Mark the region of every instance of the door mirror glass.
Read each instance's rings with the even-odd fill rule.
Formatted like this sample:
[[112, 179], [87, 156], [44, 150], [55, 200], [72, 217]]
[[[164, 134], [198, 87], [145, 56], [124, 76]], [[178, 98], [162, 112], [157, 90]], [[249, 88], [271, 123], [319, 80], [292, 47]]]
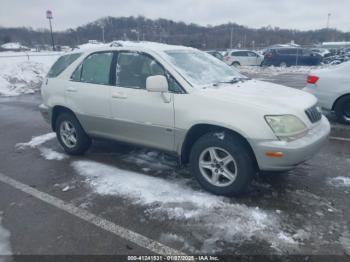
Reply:
[[161, 75], [154, 75], [156, 76], [151, 76], [147, 77], [146, 82], [146, 89], [150, 92], [168, 92], [168, 82], [165, 76]]

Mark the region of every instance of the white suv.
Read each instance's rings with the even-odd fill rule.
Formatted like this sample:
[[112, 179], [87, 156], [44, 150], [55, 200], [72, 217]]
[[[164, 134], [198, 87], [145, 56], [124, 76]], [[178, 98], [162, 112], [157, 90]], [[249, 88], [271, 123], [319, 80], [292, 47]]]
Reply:
[[238, 66], [261, 66], [264, 59], [264, 56], [256, 52], [248, 50], [230, 50], [225, 54], [224, 58], [224, 62], [229, 65], [237, 67]]
[[40, 107], [43, 116], [51, 125], [60, 143], [68, 154], [82, 154], [90, 148], [92, 138], [106, 138], [135, 144], [170, 152], [178, 156], [181, 165], [190, 163], [193, 174], [204, 188], [213, 193], [223, 195], [230, 195], [242, 192], [259, 169], [276, 171], [289, 170], [313, 156], [325, 142], [330, 131], [329, 121], [316, 108], [317, 101], [314, 96], [298, 90], [250, 79], [208, 54], [192, 48], [151, 43], [137, 43], [122, 46], [67, 54], [58, 59], [51, 69], [42, 87], [43, 103]]

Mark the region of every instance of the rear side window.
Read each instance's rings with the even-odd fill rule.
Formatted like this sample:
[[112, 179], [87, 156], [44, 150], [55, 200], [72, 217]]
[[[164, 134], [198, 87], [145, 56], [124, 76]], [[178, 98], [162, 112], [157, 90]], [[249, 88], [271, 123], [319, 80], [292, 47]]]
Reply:
[[74, 73], [72, 77], [77, 81], [78, 76], [80, 73], [79, 71], [81, 70], [81, 74], [80, 81], [82, 82], [107, 85], [110, 84], [110, 72], [111, 66], [113, 59], [113, 52], [105, 52], [101, 53], [96, 53], [91, 55], [84, 60], [82, 67], [77, 69]]
[[280, 54], [289, 55], [296, 55], [297, 53], [297, 49], [291, 48], [293, 49], [278, 49], [278, 53]]
[[247, 52], [245, 51], [239, 51], [237, 52], [232, 52], [231, 56], [232, 55], [233, 56], [237, 56], [242, 57], [243, 56], [247, 56]]
[[257, 54], [253, 52], [247, 52], [248, 56], [251, 57], [257, 57]]
[[56, 77], [60, 74], [70, 65], [82, 54], [80, 53], [75, 53], [73, 54], [65, 55], [60, 57], [54, 64], [51, 68], [47, 76], [47, 77], [52, 78]]

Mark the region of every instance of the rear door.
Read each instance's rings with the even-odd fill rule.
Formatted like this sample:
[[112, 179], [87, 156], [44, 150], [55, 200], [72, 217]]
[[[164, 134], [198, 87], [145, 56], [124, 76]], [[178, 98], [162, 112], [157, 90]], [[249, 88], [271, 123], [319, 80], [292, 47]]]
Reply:
[[250, 51], [247, 51], [247, 62], [248, 64], [246, 65], [251, 65], [253, 66], [260, 65], [262, 61], [259, 60], [259, 56], [255, 53]]
[[233, 51], [231, 55], [233, 56], [233, 62], [236, 61], [237, 61], [241, 64], [240, 65], [244, 66], [249, 65], [249, 60], [248, 55], [246, 51], [235, 51], [234, 53]]
[[148, 76], [157, 75], [166, 75], [165, 70], [157, 61], [147, 54], [136, 52], [123, 51], [118, 54], [116, 70], [116, 85], [111, 90], [111, 106], [115, 139], [162, 149], [170, 151], [174, 151], [174, 95], [170, 93], [147, 92], [146, 87], [146, 80]]
[[311, 50], [305, 49], [300, 49], [301, 54], [302, 53], [301, 57], [300, 62], [299, 64], [306, 65], [313, 65], [318, 64], [319, 60], [320, 60], [318, 55], [314, 54]]
[[88, 133], [100, 136], [105, 136], [109, 134], [111, 128], [110, 123], [111, 114], [110, 105], [110, 86], [114, 81], [115, 76], [113, 76], [114, 70], [110, 70], [113, 66], [114, 56], [113, 52], [107, 51], [109, 52], [99, 52], [91, 54], [87, 57], [84, 60], [72, 75], [71, 80], [65, 91], [66, 104], [74, 111], [84, 128]]

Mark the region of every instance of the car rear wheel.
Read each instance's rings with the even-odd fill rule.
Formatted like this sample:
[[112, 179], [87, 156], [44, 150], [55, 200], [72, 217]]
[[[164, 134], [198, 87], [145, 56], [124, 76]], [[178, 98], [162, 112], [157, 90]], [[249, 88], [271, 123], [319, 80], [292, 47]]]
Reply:
[[91, 140], [90, 138], [83, 129], [79, 122], [73, 114], [69, 113], [64, 113], [59, 115], [56, 122], [56, 134], [59, 141], [61, 145], [68, 154], [73, 155], [80, 155], [85, 153], [89, 148], [91, 144]]
[[240, 63], [236, 61], [232, 63], [231, 66], [235, 67], [239, 67], [240, 65]]
[[191, 150], [190, 160], [192, 172], [197, 180], [201, 185], [206, 190], [217, 195], [223, 195], [230, 196], [244, 192], [247, 187], [254, 176], [256, 171], [252, 154], [248, 147], [238, 138], [230, 134], [213, 132], [205, 135], [198, 139]]
[[340, 123], [349, 124], [350, 124], [350, 95], [347, 95], [347, 96], [340, 98], [336, 103], [334, 109], [337, 119]]

